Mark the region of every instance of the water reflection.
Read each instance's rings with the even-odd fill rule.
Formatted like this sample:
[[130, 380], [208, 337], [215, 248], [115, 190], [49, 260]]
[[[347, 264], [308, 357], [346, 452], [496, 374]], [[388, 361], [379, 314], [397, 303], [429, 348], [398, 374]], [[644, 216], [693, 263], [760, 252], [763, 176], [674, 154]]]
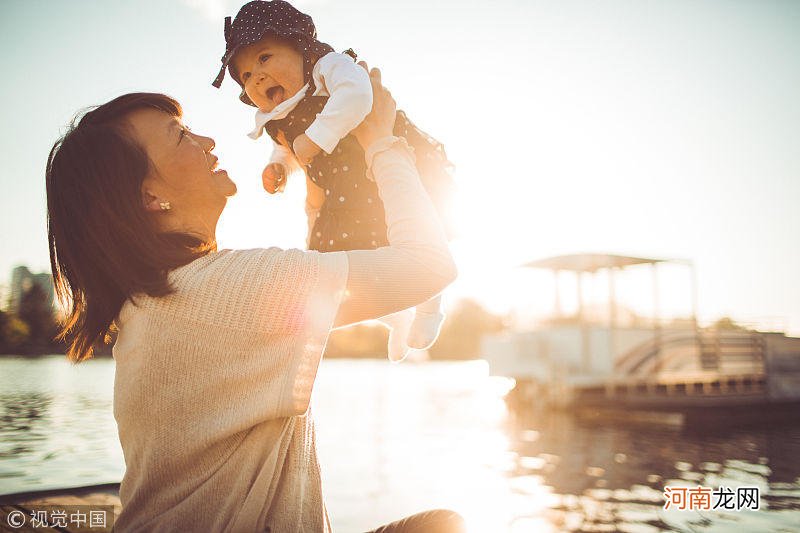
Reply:
[[[475, 532], [623, 531], [638, 532], [671, 531], [796, 531], [800, 518], [800, 425], [693, 432], [674, 427], [622, 425], [533, 410], [509, 409], [503, 397], [508, 382], [488, 377], [482, 362], [391, 365], [383, 361], [323, 361], [313, 399], [325, 497], [335, 532], [362, 531], [424, 509], [443, 507], [462, 512]], [[31, 360], [0, 359], [0, 493], [121, 480], [124, 466], [112, 414], [113, 360], [98, 360], [73, 368], [60, 357]], [[663, 486], [722, 486], [755, 485], [762, 488], [762, 511], [733, 513], [664, 511]]]
[[[46, 440], [47, 422], [46, 414], [53, 397], [40, 393], [32, 394], [0, 394], [0, 459], [16, 457], [33, 452], [39, 441]], [[7, 473], [0, 465], [0, 477]]]
[[[512, 449], [517, 455], [517, 466], [511, 481], [522, 479], [530, 483], [534, 480], [553, 489], [560, 501], [547, 512], [548, 521], [560, 531], [627, 530], [721, 531], [735, 523], [749, 531], [780, 530], [784, 523], [796, 523], [800, 515], [800, 426], [788, 426], [717, 430], [712, 432], [665, 427], [593, 423], [561, 413], [513, 410], [509, 412], [508, 427], [513, 436]], [[762, 511], [736, 513], [663, 511], [663, 488], [667, 486], [759, 486], [762, 492]]]
[[113, 362], [109, 360], [92, 361], [91, 364], [72, 366], [61, 356], [33, 358], [3, 358], [0, 362], [0, 482], [0, 493], [119, 481], [124, 469], [124, 465], [111, 410], [113, 382]]
[[[672, 426], [633, 426], [589, 421], [561, 413], [508, 409], [499, 387], [480, 364], [395, 367], [359, 361], [360, 371], [354, 371], [353, 362], [332, 361], [321, 369], [315, 403], [326, 492], [334, 526], [344, 531], [362, 530], [419, 510], [440, 506], [453, 508], [465, 515], [475, 531], [728, 531], [734, 524], [746, 531], [779, 531], [800, 520], [799, 426], [719, 430], [699, 433]], [[664, 511], [664, 486], [724, 486], [756, 485], [762, 489], [762, 511], [737, 513]]]

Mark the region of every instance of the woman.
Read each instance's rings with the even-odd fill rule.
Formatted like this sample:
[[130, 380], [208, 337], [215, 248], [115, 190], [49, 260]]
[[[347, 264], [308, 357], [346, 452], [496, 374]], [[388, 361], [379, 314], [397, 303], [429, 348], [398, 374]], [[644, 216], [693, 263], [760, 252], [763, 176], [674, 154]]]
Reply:
[[[376, 69], [370, 72], [375, 98], [373, 112], [354, 133], [363, 147], [386, 210], [390, 246], [375, 250], [326, 253], [275, 248], [217, 252], [214, 230], [227, 198], [237, 190], [223, 169], [218, 171], [213, 139], [193, 133], [182, 125], [180, 104], [163, 95], [144, 93], [124, 95], [86, 114], [53, 148], [46, 168], [51, 262], [59, 296], [71, 302], [71, 312], [62, 334], [69, 342], [68, 357], [77, 363], [91, 356], [91, 349], [112, 327], [116, 329], [114, 410], [127, 469], [119, 491], [124, 509], [115, 526], [117, 531], [329, 531], [323, 498], [309, 403], [315, 375], [330, 329], [378, 317], [413, 306], [438, 293], [456, 277], [456, 269], [434, 211], [418, 180], [410, 150], [391, 134], [396, 108]], [[384, 527], [380, 531], [461, 531], [463, 524], [458, 514], [433, 510]]]

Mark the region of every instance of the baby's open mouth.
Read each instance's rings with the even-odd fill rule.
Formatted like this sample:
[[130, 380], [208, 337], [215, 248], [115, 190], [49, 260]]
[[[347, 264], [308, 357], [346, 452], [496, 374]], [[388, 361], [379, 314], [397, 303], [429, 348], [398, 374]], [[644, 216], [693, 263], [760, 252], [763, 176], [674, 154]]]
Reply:
[[272, 87], [267, 90], [266, 95], [272, 102], [276, 105], [280, 104], [284, 99], [284, 90], [281, 86], [277, 85]]

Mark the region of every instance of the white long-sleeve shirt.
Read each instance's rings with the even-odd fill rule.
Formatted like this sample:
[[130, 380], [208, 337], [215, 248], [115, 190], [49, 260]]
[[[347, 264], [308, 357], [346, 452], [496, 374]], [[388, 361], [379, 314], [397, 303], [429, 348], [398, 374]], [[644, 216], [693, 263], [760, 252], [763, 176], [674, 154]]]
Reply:
[[[312, 141], [328, 154], [332, 153], [337, 144], [365, 118], [372, 108], [372, 91], [368, 73], [349, 56], [341, 53], [330, 52], [318, 60], [313, 69], [312, 75], [316, 88], [313, 95], [330, 97], [323, 109], [309, 126], [305, 133]], [[284, 118], [295, 108], [305, 95], [310, 85], [306, 85], [290, 98], [282, 102], [269, 112], [257, 110], [255, 114], [255, 127], [248, 135], [254, 139], [259, 138], [268, 122]], [[273, 152], [270, 162], [284, 164], [288, 169], [294, 166], [293, 155], [289, 149], [273, 141]]]

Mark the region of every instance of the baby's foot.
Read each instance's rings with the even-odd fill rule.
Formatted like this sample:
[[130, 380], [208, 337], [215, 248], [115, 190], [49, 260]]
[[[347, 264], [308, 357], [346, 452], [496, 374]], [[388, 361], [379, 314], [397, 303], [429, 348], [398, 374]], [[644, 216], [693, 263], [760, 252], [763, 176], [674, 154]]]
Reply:
[[393, 362], [400, 362], [405, 358], [409, 351], [409, 347], [406, 342], [413, 318], [413, 311], [409, 309], [380, 318], [380, 321], [389, 326], [388, 351], [388, 358]]
[[391, 362], [401, 362], [407, 355], [409, 351], [409, 347], [405, 340], [405, 336], [402, 332], [398, 332], [395, 328], [389, 332], [388, 347], [388, 357]]
[[427, 349], [435, 342], [439, 335], [445, 316], [443, 313], [437, 311], [430, 313], [416, 309], [415, 315], [406, 341], [408, 346], [414, 349], [422, 350]]

